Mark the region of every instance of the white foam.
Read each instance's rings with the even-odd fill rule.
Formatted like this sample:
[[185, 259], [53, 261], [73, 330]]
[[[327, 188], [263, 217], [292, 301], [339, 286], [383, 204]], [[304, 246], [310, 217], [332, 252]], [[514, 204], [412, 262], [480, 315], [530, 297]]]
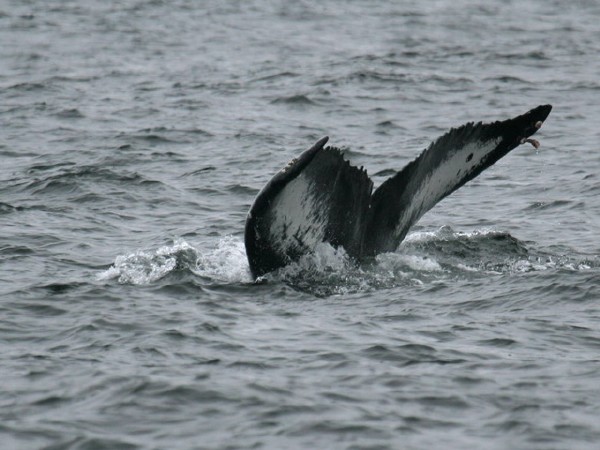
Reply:
[[467, 238], [467, 239], [479, 237], [485, 237], [498, 234], [498, 230], [491, 228], [486, 228], [478, 229], [468, 232], [455, 231], [449, 226], [443, 226], [434, 231], [418, 231], [412, 232], [406, 236], [402, 243], [417, 243], [433, 241], [437, 241], [444, 239]]
[[177, 252], [191, 248], [186, 242], [179, 242], [171, 246], [166, 246], [159, 248], [156, 252], [143, 251], [139, 251], [126, 255], [121, 255], [117, 256], [113, 265], [107, 270], [98, 275], [98, 280], [107, 280], [117, 278], [119, 283], [126, 283], [140, 285], [149, 284], [160, 279], [175, 269], [177, 265]]
[[351, 261], [343, 247], [335, 248], [328, 243], [324, 242], [318, 244], [313, 252], [303, 256], [296, 262], [290, 264], [280, 270], [287, 276], [300, 274], [305, 272], [322, 273], [329, 273], [333, 272], [342, 273], [348, 270]]
[[97, 279], [102, 281], [117, 279], [119, 283], [141, 285], [152, 284], [177, 269], [186, 269], [197, 275], [221, 282], [251, 282], [252, 278], [249, 269], [243, 241], [232, 237], [225, 237], [219, 241], [213, 250], [203, 253], [182, 239], [177, 240], [171, 245], [163, 246], [154, 251], [148, 250], [140, 250], [130, 254], [117, 256], [113, 265], [109, 269], [97, 275]]
[[196, 266], [192, 271], [197, 275], [221, 281], [230, 282], [252, 282], [253, 280], [247, 259], [244, 243], [241, 239], [232, 236], [228, 236], [221, 239], [217, 244], [216, 248], [204, 254], [199, 255], [196, 262]]
[[477, 268], [473, 267], [460, 263], [459, 263], [455, 266], [459, 269], [468, 272], [478, 272], [481, 271]]
[[438, 238], [438, 231], [420, 231], [416, 232], [412, 232], [406, 236], [402, 243], [417, 243], [430, 241]]
[[408, 267], [411, 271], [430, 272], [438, 272], [443, 270], [439, 263], [430, 257], [425, 256], [397, 253], [385, 253], [375, 257], [379, 267], [383, 269], [388, 269], [395, 272], [398, 267]]

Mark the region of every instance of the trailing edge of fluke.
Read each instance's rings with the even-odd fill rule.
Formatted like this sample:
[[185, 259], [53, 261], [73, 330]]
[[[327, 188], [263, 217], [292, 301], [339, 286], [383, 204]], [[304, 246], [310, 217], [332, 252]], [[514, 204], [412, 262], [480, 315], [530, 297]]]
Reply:
[[384, 182], [373, 193], [373, 184], [364, 169], [352, 166], [335, 147], [325, 147], [329, 137], [324, 137], [277, 173], [258, 194], [248, 214], [245, 229], [245, 245], [252, 275], [257, 277], [288, 264], [311, 252], [322, 242], [327, 242], [336, 247], [342, 246], [351, 257], [358, 261], [382, 252], [394, 251], [420, 217], [442, 199], [478, 175], [520, 144], [530, 143], [537, 148], [540, 144], [530, 137], [540, 128], [552, 109], [552, 105], [541, 105], [515, 118], [491, 123], [469, 123], [451, 130], [436, 140], [414, 160]]

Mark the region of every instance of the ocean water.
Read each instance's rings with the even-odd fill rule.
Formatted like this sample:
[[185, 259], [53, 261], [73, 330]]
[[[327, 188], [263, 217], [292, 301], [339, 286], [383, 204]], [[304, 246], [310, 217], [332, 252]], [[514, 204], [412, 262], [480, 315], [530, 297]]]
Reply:
[[[1, 0], [0, 13], [0, 447], [7, 449], [374, 449], [469, 448], [594, 449], [600, 441], [600, 81], [600, 5], [595, 1], [476, 2], [463, 0], [422, 2], [324, 1], [71, 1]], [[255, 283], [249, 273], [243, 242], [245, 216], [256, 194], [277, 170], [325, 134], [355, 165], [365, 165], [377, 186], [448, 129], [470, 121], [507, 119], [547, 102], [555, 108], [537, 136], [541, 149], [523, 145], [427, 213], [397, 250], [360, 267], [350, 262], [342, 250], [323, 245], [316, 253]]]

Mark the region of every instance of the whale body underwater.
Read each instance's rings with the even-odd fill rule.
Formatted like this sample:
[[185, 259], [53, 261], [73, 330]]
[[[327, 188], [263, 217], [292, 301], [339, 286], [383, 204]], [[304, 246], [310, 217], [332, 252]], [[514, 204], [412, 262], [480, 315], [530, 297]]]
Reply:
[[245, 246], [252, 276], [258, 277], [284, 266], [315, 250], [318, 245], [325, 242], [335, 247], [343, 247], [349, 256], [358, 262], [383, 252], [394, 251], [402, 241], [410, 228], [430, 209], [441, 200], [472, 179], [518, 146], [528, 142], [537, 148], [540, 144], [530, 137], [540, 128], [552, 109], [552, 105], [541, 105], [519, 116], [507, 120], [488, 123], [469, 123], [452, 129], [437, 139], [415, 159], [373, 191], [373, 183], [364, 169], [353, 166], [344, 159], [341, 150], [332, 146], [325, 147], [329, 137], [322, 138], [312, 147], [290, 162], [271, 179], [258, 194], [248, 213], [245, 228]]

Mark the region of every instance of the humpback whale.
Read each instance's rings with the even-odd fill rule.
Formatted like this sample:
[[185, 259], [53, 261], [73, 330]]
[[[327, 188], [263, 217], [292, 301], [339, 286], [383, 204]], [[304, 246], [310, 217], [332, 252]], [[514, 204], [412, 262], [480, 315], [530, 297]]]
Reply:
[[343, 247], [349, 256], [357, 261], [395, 250], [415, 223], [438, 202], [475, 177], [519, 145], [529, 142], [538, 149], [539, 142], [530, 138], [542, 125], [552, 109], [552, 105], [541, 105], [519, 116], [507, 120], [488, 123], [469, 123], [452, 129], [429, 145], [420, 155], [373, 191], [373, 183], [364, 169], [353, 166], [345, 160], [340, 149], [326, 145], [329, 138], [325, 137], [290, 162], [271, 179], [258, 194], [248, 213], [245, 228], [245, 246], [251, 272], [255, 278], [284, 266], [315, 250], [320, 243], [326, 242], [335, 247]]

